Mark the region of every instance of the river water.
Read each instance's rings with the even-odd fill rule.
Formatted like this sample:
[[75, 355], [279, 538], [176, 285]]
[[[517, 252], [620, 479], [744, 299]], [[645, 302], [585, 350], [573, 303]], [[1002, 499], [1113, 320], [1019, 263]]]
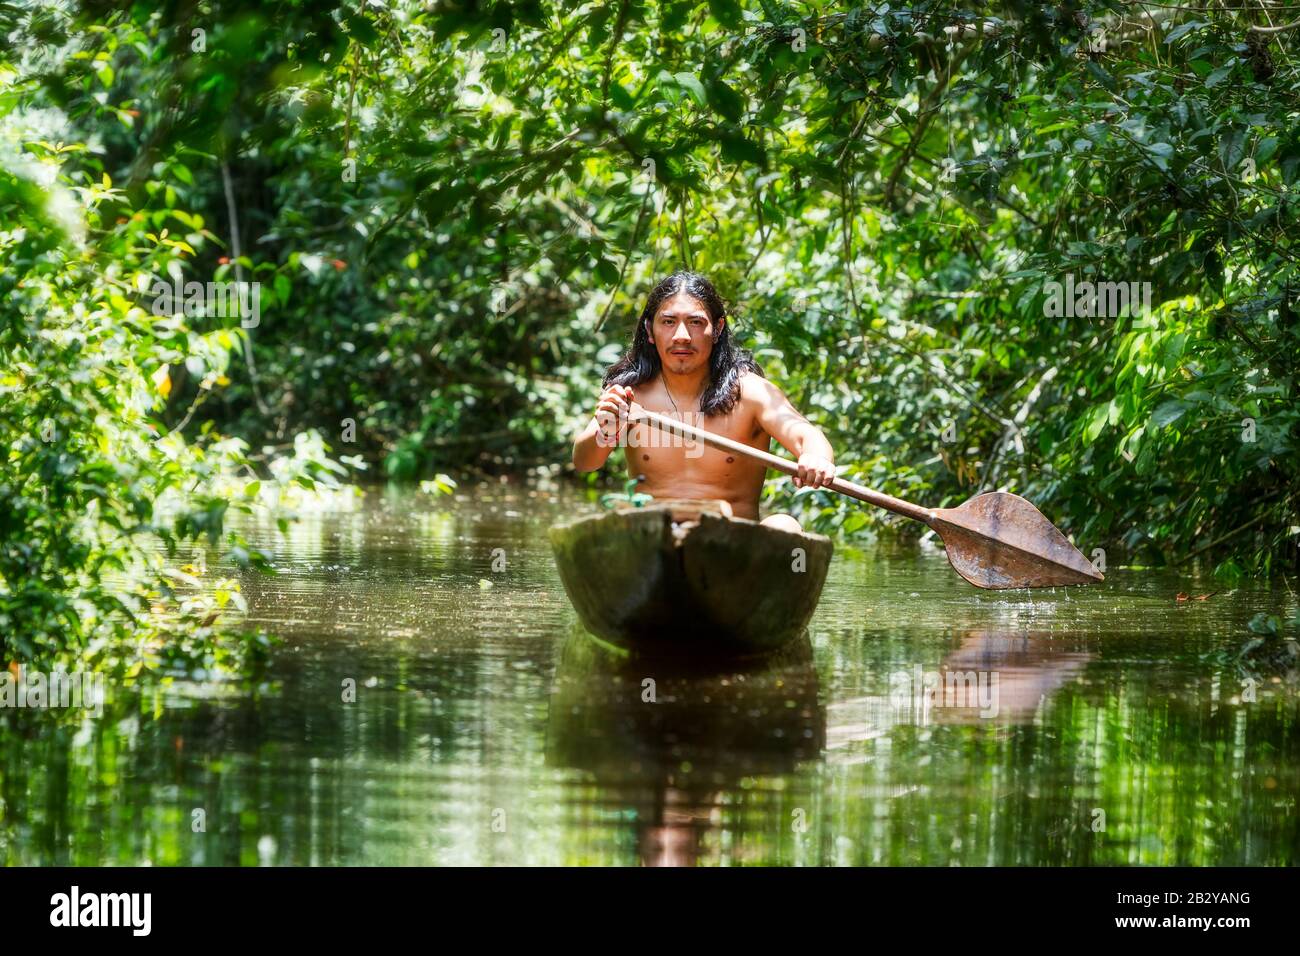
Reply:
[[[493, 486], [445, 498], [375, 490], [353, 509], [306, 516], [282, 536], [272, 523], [243, 530], [273, 556], [279, 575], [243, 577], [251, 623], [285, 638], [257, 685], [185, 681], [118, 702], [100, 719], [50, 722], [29, 710], [0, 716], [0, 859], [8, 864], [799, 865], [1295, 864], [1300, 856], [1300, 711], [1295, 673], [1270, 658], [1237, 660], [1254, 613], [1293, 613], [1296, 599], [1283, 585], [1227, 587], [1191, 574], [1113, 571], [1099, 588], [983, 593], [959, 580], [940, 553], [885, 543], [856, 549], [840, 543], [809, 636], [773, 662], [705, 673], [647, 672], [616, 663], [581, 632], [555, 572], [546, 535], [550, 523], [597, 507], [579, 494]], [[952, 674], [969, 678], [974, 689], [960, 699]]]

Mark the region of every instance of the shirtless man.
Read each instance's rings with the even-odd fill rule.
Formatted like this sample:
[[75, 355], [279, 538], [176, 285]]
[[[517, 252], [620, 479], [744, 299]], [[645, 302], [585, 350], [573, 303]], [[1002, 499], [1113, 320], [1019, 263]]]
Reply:
[[[766, 467], [750, 459], [677, 438], [667, 438], [647, 424], [626, 422], [631, 402], [767, 452], [773, 437], [798, 458], [799, 474], [794, 480], [797, 487], [826, 485], [834, 477], [833, 450], [821, 431], [806, 420], [742, 349], [732, 343], [722, 300], [705, 276], [679, 271], [661, 282], [652, 293], [640, 318], [629, 353], [607, 371], [595, 414], [574, 443], [573, 464], [580, 473], [600, 469], [616, 446], [625, 446], [629, 476], [639, 480], [638, 491], [660, 498], [721, 499], [728, 502], [735, 516], [758, 520], [759, 498]], [[800, 524], [789, 514], [772, 514], [761, 523], [784, 530], [800, 531]]]

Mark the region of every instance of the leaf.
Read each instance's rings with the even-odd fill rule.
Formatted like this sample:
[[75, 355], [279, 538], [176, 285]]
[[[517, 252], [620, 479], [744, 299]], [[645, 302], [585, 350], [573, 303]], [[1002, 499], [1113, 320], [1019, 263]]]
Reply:
[[1191, 403], [1178, 399], [1173, 399], [1165, 402], [1158, 406], [1152, 415], [1151, 422], [1155, 427], [1164, 427], [1170, 425], [1179, 418], [1191, 407]]
[[704, 86], [696, 76], [690, 73], [683, 72], [672, 75], [675, 82], [693, 98], [698, 105], [703, 106], [707, 105], [707, 98]]
[[1167, 34], [1164, 40], [1164, 44], [1170, 44], [1190, 32], [1208, 26], [1207, 21], [1197, 21], [1193, 20], [1175, 25]]
[[708, 4], [712, 17], [725, 27], [737, 27], [742, 23], [742, 17], [740, 7], [734, 0], [709, 0]]
[[367, 45], [372, 45], [378, 42], [380, 38], [379, 34], [371, 23], [368, 18], [360, 14], [356, 14], [345, 19], [350, 34], [361, 43]]
[[734, 161], [751, 163], [765, 167], [767, 158], [766, 153], [760, 145], [736, 133], [724, 133], [720, 138], [721, 151], [724, 156]]
[[1218, 85], [1226, 79], [1235, 69], [1236, 65], [1235, 61], [1225, 66], [1219, 68], [1210, 73], [1205, 79], [1204, 84], [1206, 88], [1212, 88]]
[[1095, 407], [1090, 414], [1088, 422], [1083, 433], [1083, 444], [1090, 444], [1095, 441], [1107, 424], [1109, 405], [1100, 405]]
[[1085, 65], [1086, 69], [1094, 76], [1103, 87], [1113, 92], [1117, 89], [1117, 85], [1113, 76], [1107, 71], [1097, 62], [1093, 60], [1088, 60]]
[[607, 258], [601, 257], [596, 264], [596, 272], [601, 281], [606, 285], [611, 286], [618, 282], [620, 272], [617, 266]]
[[1241, 161], [1245, 153], [1246, 131], [1238, 126], [1229, 130], [1220, 141], [1219, 148], [1219, 156], [1226, 171], [1233, 171]]
[[422, 193], [418, 203], [428, 225], [436, 226], [444, 219], [449, 210], [453, 208], [466, 194], [468, 190], [464, 184], [458, 183], [447, 187], [440, 186]]
[[728, 121], [735, 123], [739, 122], [744, 112], [743, 102], [738, 93], [721, 80], [711, 80], [707, 88], [709, 101], [713, 108]]
[[1154, 163], [1160, 170], [1165, 171], [1168, 167], [1168, 159], [1174, 154], [1174, 149], [1170, 144], [1162, 142], [1152, 144], [1148, 144], [1146, 148], [1152, 154]]
[[170, 378], [168, 365], [164, 365], [159, 367], [151, 377], [152, 381], [160, 395], [165, 399], [169, 397], [172, 384]]
[[621, 110], [630, 110], [634, 107], [635, 102], [631, 94], [622, 85], [617, 82], [611, 82], [609, 90], [610, 99], [614, 106]]
[[866, 526], [869, 520], [866, 514], [861, 510], [854, 510], [844, 521], [841, 530], [847, 534], [851, 534]]

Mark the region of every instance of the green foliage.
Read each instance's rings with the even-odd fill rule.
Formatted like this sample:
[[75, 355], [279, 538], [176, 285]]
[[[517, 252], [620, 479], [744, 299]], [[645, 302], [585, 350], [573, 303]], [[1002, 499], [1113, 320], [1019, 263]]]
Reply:
[[[1112, 566], [1211, 557], [1226, 577], [1294, 567], [1297, 558], [1296, 181], [1300, 160], [1295, 31], [1258, 32], [1260, 12], [1157, 7], [1139, 16], [1118, 2], [893, 5], [752, 3], [383, 5], [273, 4], [218, 0], [200, 8], [26, 13], [10, 35], [31, 50], [4, 102], [62, 111], [68, 133], [24, 139], [27, 155], [64, 157], [109, 211], [99, 229], [184, 261], [195, 277], [243, 274], [264, 284], [268, 308], [257, 329], [182, 326], [157, 332], [179, 370], [157, 417], [174, 427], [197, 400], [215, 428], [263, 448], [309, 428], [400, 481], [462, 471], [515, 471], [558, 464], [655, 278], [685, 265], [711, 274], [732, 304], [739, 335], [804, 411], [827, 430], [852, 479], [928, 504], [954, 503], [987, 486], [1029, 495], [1086, 549], [1105, 548]], [[1050, 306], [1050, 282], [1150, 283], [1151, 314], [1069, 314]], [[781, 481], [768, 488], [771, 505], [798, 510], [820, 529], [865, 534], [886, 517]], [[14, 179], [9, 201], [38, 207], [37, 186]], [[119, 249], [104, 246], [93, 267], [120, 278]], [[58, 241], [43, 229], [22, 254], [35, 261]], [[253, 360], [222, 365], [247, 345]], [[79, 396], [64, 417], [84, 419]]]
[[448, 475], [440, 473], [436, 475], [432, 480], [422, 481], [420, 485], [421, 490], [432, 494], [449, 495], [453, 495], [458, 484]]
[[[208, 421], [183, 433], [204, 400], [229, 382], [230, 360], [242, 341], [243, 329], [179, 312], [158, 314], [151, 307], [153, 278], [174, 272], [214, 239], [201, 218], [176, 207], [173, 187], [165, 180], [147, 180], [139, 207], [114, 182], [94, 148], [71, 137], [63, 111], [38, 106], [40, 85], [0, 64], [5, 83], [0, 114], [0, 365], [0, 661], [87, 663], [122, 675], [252, 667], [269, 646], [265, 635], [231, 633], [243, 605], [233, 567], [267, 568], [266, 557], [225, 527], [228, 510], [252, 511], [261, 486], [239, 474], [253, 472], [244, 441], [220, 436]], [[279, 485], [343, 471], [303, 434], [295, 456], [271, 463], [272, 481]], [[188, 382], [188, 408], [168, 423], [167, 409], [179, 382]], [[96, 58], [99, 68], [88, 82], [113, 83], [109, 61]], [[183, 547], [198, 563], [187, 571], [171, 566]], [[113, 107], [103, 107], [96, 119], [118, 115]], [[213, 568], [207, 569], [207, 548], [216, 548]]]

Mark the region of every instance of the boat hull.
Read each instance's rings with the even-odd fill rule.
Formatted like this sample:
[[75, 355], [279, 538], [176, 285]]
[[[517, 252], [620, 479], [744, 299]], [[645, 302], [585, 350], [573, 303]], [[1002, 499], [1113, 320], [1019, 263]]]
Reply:
[[675, 525], [673, 508], [651, 506], [582, 519], [552, 527], [550, 536], [562, 583], [584, 626], [594, 635], [625, 650], [646, 653], [744, 656], [771, 652], [803, 632], [818, 603], [834, 547], [826, 536], [771, 529], [754, 521], [703, 512]]

